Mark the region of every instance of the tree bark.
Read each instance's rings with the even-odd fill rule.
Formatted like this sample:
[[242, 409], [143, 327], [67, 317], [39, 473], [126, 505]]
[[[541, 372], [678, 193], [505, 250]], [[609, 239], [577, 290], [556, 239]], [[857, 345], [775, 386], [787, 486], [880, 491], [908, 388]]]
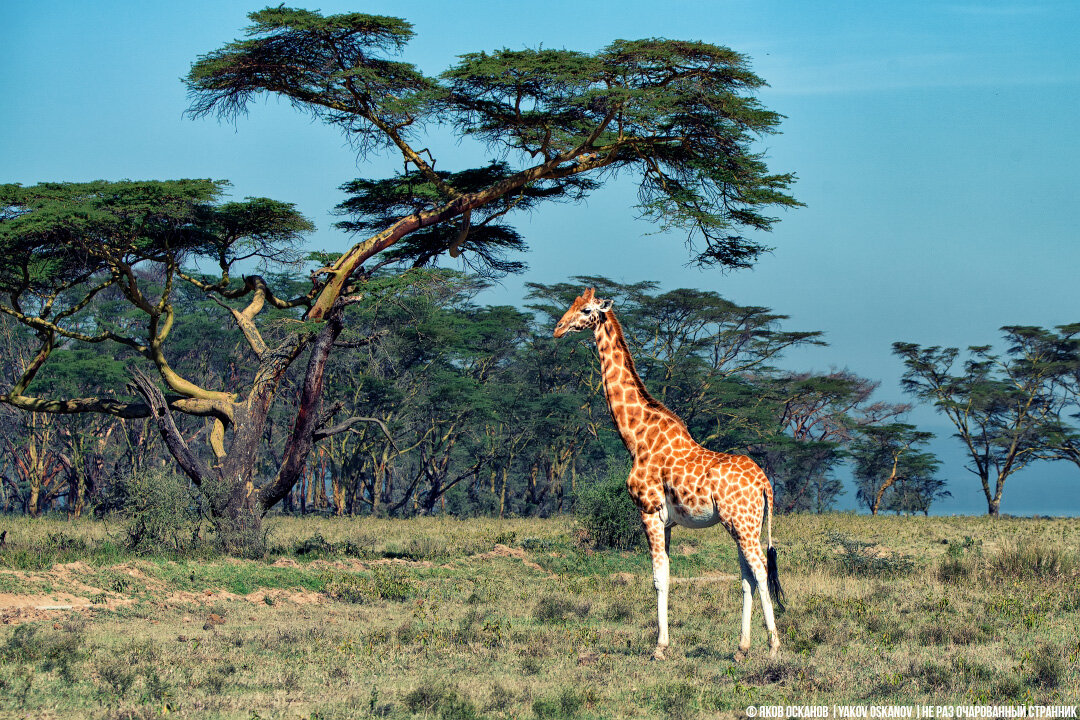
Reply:
[[262, 512], [266, 512], [285, 496], [301, 476], [314, 443], [320, 413], [319, 411], [327, 362], [335, 341], [343, 330], [345, 302], [339, 301], [332, 308], [312, 345], [296, 417], [284, 451], [281, 465], [274, 480], [262, 490], [260, 500]]

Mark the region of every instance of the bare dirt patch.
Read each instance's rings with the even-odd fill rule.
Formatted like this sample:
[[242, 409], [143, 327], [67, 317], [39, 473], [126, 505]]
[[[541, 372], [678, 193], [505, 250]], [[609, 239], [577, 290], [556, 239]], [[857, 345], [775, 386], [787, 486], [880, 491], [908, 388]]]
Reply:
[[[0, 573], [16, 580], [18, 585], [29, 585], [28, 591], [0, 593], [0, 624], [9, 625], [54, 618], [70, 612], [86, 612], [96, 608], [111, 609], [132, 604], [134, 600], [128, 596], [83, 583], [75, 574], [82, 573], [93, 573], [94, 569], [82, 562], [54, 565], [50, 570], [39, 572], [4, 570]], [[36, 586], [41, 586], [42, 592], [34, 592]]]
[[524, 550], [520, 548], [512, 548], [503, 544], [495, 544], [494, 550], [470, 556], [469, 559], [489, 560], [496, 558], [515, 558], [519, 560], [527, 567], [549, 575], [554, 575], [537, 563], [530, 560]]

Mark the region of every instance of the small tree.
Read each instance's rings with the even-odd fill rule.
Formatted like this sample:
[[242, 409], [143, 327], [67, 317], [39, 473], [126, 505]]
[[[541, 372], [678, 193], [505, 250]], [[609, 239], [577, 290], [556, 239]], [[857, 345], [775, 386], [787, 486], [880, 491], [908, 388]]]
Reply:
[[884, 507], [888, 509], [913, 508], [925, 511], [936, 497], [948, 494], [933, 477], [940, 464], [933, 454], [917, 449], [934, 437], [932, 433], [920, 431], [905, 422], [861, 427], [858, 437], [850, 446], [849, 453], [854, 462], [854, 475], [858, 485], [857, 499], [867, 506], [875, 516], [882, 507], [883, 498], [891, 489], [891, 494], [886, 500]]

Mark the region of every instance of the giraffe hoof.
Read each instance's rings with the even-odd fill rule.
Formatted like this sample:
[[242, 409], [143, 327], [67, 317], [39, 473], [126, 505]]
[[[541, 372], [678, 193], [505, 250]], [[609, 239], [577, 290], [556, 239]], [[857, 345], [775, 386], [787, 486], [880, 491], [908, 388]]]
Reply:
[[778, 658], [780, 649], [779, 643], [778, 643], [771, 646], [769, 655], [770, 659], [774, 659]]
[[734, 658], [735, 662], [741, 662], [745, 660], [748, 654], [748, 651], [741, 648], [735, 653]]
[[662, 661], [666, 659], [665, 653], [667, 646], [658, 645], [653, 652], [652, 659], [658, 661]]

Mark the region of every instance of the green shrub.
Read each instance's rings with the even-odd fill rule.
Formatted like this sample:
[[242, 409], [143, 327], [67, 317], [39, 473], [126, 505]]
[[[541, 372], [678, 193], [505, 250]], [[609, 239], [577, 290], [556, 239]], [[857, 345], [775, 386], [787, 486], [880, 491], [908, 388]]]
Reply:
[[649, 691], [653, 698], [655, 706], [660, 712], [661, 716], [673, 720], [692, 717], [697, 715], [695, 701], [699, 693], [697, 689], [693, 684], [685, 682], [678, 682], [671, 685], [660, 685]]
[[1030, 684], [1044, 691], [1051, 690], [1060, 686], [1066, 671], [1066, 666], [1061, 652], [1056, 648], [1044, 642], [1040, 642], [1030, 656], [1024, 658], [1030, 679]]
[[154, 470], [134, 474], [128, 478], [124, 489], [125, 499], [123, 510], [128, 547], [140, 555], [164, 552], [182, 554], [192, 550], [198, 538], [202, 521], [195, 492], [188, 479], [164, 470]]
[[627, 471], [623, 468], [617, 469], [613, 467], [603, 479], [580, 489], [575, 497], [575, 514], [583, 529], [585, 542], [598, 549], [634, 550], [645, 546], [645, 536], [642, 530], [640, 513], [626, 489], [626, 479]]
[[549, 718], [561, 720], [575, 716], [582, 708], [583, 700], [576, 690], [567, 687], [557, 696], [549, 698], [538, 698], [533, 703], [532, 708], [537, 718], [544, 719]]
[[403, 601], [414, 595], [414, 588], [404, 569], [397, 565], [381, 564], [373, 566], [369, 577], [343, 572], [332, 573], [327, 576], [323, 590], [332, 599], [353, 603], [362, 603], [369, 600], [378, 599], [393, 601]]
[[404, 569], [397, 565], [387, 564], [373, 566], [370, 583], [373, 594], [381, 599], [395, 601], [402, 601], [412, 596], [413, 588]]
[[293, 547], [293, 553], [298, 556], [312, 556], [319, 557], [333, 554], [334, 546], [319, 533], [315, 533], [312, 537], [296, 541]]
[[83, 625], [79, 622], [67, 622], [52, 631], [47, 631], [36, 625], [26, 624], [16, 626], [12, 634], [4, 645], [0, 647], [0, 664], [26, 664], [37, 665], [46, 672], [56, 670], [61, 678], [67, 683], [73, 683], [77, 679], [74, 666], [85, 658]]
[[404, 699], [405, 704], [409, 710], [415, 714], [423, 713], [427, 716], [435, 712], [440, 720], [473, 720], [480, 717], [475, 705], [467, 699], [460, 696], [457, 690], [440, 684], [425, 684], [407, 694]]
[[127, 661], [122, 658], [112, 656], [96, 660], [95, 664], [99, 682], [103, 689], [120, 697], [124, 696], [132, 686], [137, 677], [135, 672]]
[[325, 594], [332, 599], [352, 603], [363, 603], [368, 597], [368, 584], [363, 577], [347, 573], [336, 573], [327, 579], [324, 588]]

